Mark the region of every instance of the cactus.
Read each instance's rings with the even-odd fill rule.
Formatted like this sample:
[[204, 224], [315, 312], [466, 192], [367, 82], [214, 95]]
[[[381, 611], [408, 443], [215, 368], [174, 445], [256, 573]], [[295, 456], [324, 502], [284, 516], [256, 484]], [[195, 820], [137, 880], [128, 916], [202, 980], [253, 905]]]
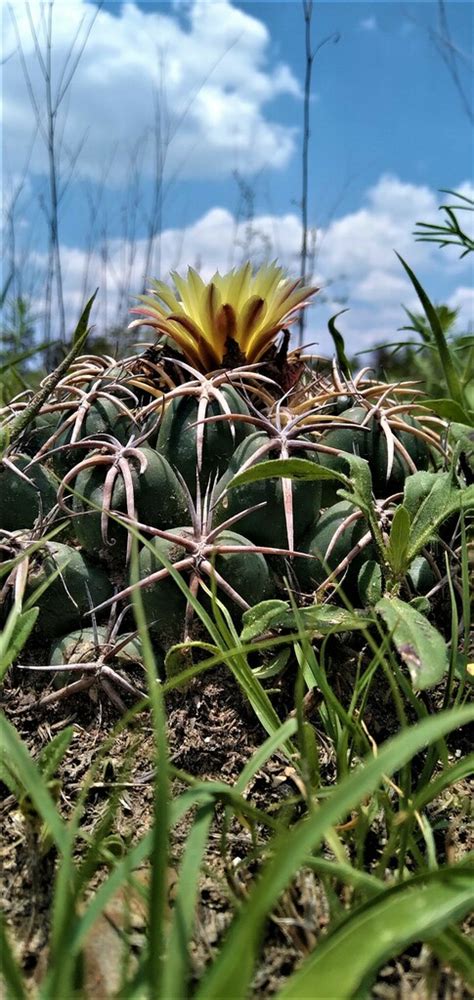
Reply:
[[[189, 554], [182, 543], [194, 536], [191, 528], [177, 528], [168, 533], [177, 540], [154, 538], [152, 551], [147, 546], [141, 550], [139, 567], [141, 580], [162, 573], [162, 578], [143, 589], [143, 600], [150, 627], [160, 638], [160, 643], [164, 648], [185, 638], [186, 598], [163, 567], [160, 555], [165, 556], [169, 562], [181, 565]], [[217, 595], [235, 615], [240, 616], [243, 609], [271, 595], [272, 589], [269, 571], [264, 557], [257, 552], [251, 552], [249, 540], [233, 531], [223, 531], [220, 535], [213, 567], [217, 585]], [[201, 592], [199, 596], [203, 604], [209, 606], [209, 598]], [[193, 573], [193, 562], [189, 559], [188, 573]], [[198, 577], [199, 583], [207, 577]], [[207, 588], [212, 587], [208, 577]], [[192, 578], [187, 576], [188, 582], [192, 583]], [[229, 552], [224, 551], [229, 547], [233, 550]]]
[[41, 588], [45, 588], [39, 596], [35, 597], [35, 604], [40, 608], [37, 624], [38, 628], [47, 636], [59, 636], [78, 627], [93, 605], [100, 603], [111, 596], [113, 587], [105, 569], [91, 561], [78, 550], [59, 542], [51, 541], [46, 543], [30, 567], [25, 596], [28, 598]]
[[[211, 422], [200, 425], [199, 399], [193, 396], [183, 395], [172, 399], [165, 409], [160, 425], [157, 441], [157, 450], [179, 470], [193, 495], [196, 490], [196, 476], [198, 472], [201, 484], [205, 486], [211, 477], [224, 471], [236, 447], [249, 431], [248, 426], [240, 422]], [[243, 397], [231, 386], [224, 386], [220, 391], [220, 397], [207, 402], [205, 420], [220, 415], [249, 415]], [[200, 429], [202, 434], [202, 442], [200, 442]]]
[[56, 503], [56, 481], [47, 468], [40, 463], [29, 466], [30, 458], [20, 453], [11, 455], [0, 463], [0, 528], [10, 531], [14, 531], [32, 527], [37, 519], [46, 516]]
[[154, 527], [168, 528], [178, 525], [186, 514], [186, 501], [181, 484], [164, 456], [149, 447], [121, 447], [120, 443], [111, 441], [90, 454], [65, 477], [59, 495], [60, 504], [64, 504], [64, 488], [74, 481], [75, 493], [73, 497], [74, 526], [76, 538], [86, 551], [94, 553], [104, 550], [114, 559], [123, 559], [126, 551], [128, 557], [131, 538], [130, 534], [108, 515], [113, 510], [117, 515], [124, 514]]
[[298, 561], [295, 565], [294, 571], [303, 592], [313, 592], [327, 580], [331, 582], [333, 586], [343, 580], [344, 591], [348, 596], [353, 594], [354, 585], [357, 580], [357, 574], [363, 560], [369, 558], [373, 550], [367, 523], [359, 510], [347, 501], [340, 501], [324, 511], [301, 544], [301, 548], [313, 557], [311, 560]]
[[[141, 354], [123, 359], [87, 355], [76, 357], [68, 373], [60, 372], [46, 401], [9, 447], [9, 430], [28, 409], [29, 393], [23, 393], [1, 412], [5, 443], [0, 479], [0, 542], [10, 558], [34, 540], [40, 548], [30, 557], [27, 575], [10, 577], [7, 589], [26, 600], [35, 593], [39, 612], [37, 627], [53, 644], [51, 669], [66, 666], [79, 642], [93, 643], [92, 665], [78, 687], [82, 690], [97, 682], [119, 703], [118, 688], [137, 691], [115, 667], [112, 652], [122, 641], [115, 626], [92, 626], [91, 609], [99, 616], [112, 607], [112, 621], [122, 622], [134, 588], [140, 586], [146, 614], [159, 655], [177, 641], [200, 633], [198, 617], [161, 556], [173, 567], [209, 612], [212, 587], [238, 627], [243, 611], [270, 596], [286, 597], [289, 578], [296, 602], [305, 603], [315, 595], [336, 600], [340, 588], [356, 605], [376, 604], [385, 586], [387, 566], [384, 556], [396, 496], [402, 493], [406, 476], [444, 460], [444, 423], [423, 406], [414, 383], [387, 385], [369, 378], [367, 372], [343, 376], [336, 365], [322, 375], [300, 351], [289, 352], [287, 327], [316, 290], [287, 279], [274, 263], [253, 274], [250, 264], [205, 283], [191, 268], [185, 280], [174, 274], [176, 292], [157, 281], [134, 312], [158, 333], [158, 341]], [[231, 487], [233, 476], [268, 460], [305, 459], [324, 469], [348, 474], [347, 456], [356, 454], [367, 460], [372, 477], [374, 521], [340, 494], [341, 481], [293, 480], [286, 475]], [[438, 581], [423, 552], [396, 583], [407, 597], [427, 593]], [[139, 530], [139, 579], [132, 584], [128, 567], [133, 535], [115, 516]], [[67, 524], [61, 540], [48, 540], [48, 531]]]
[[[304, 482], [292, 484], [293, 507], [292, 528], [289, 536], [285, 507], [284, 480], [276, 479], [261, 481], [226, 492], [226, 488], [231, 480], [238, 472], [255, 464], [263, 458], [274, 458], [274, 449], [278, 449], [278, 442], [272, 442], [264, 433], [257, 431], [244, 440], [237, 448], [229, 463], [227, 470], [217, 484], [216, 493], [221, 496], [216, 509], [216, 519], [218, 523], [256, 505], [262, 505], [259, 509], [246, 514], [239, 523], [242, 532], [255, 543], [293, 548], [294, 541], [297, 545], [304, 533], [315, 521], [319, 513], [321, 490], [320, 484], [316, 482]], [[312, 452], [300, 451], [300, 457], [312, 458]]]
[[[386, 497], [403, 489], [403, 484], [407, 475], [415, 471], [428, 469], [430, 462], [430, 446], [425, 433], [419, 424], [410, 415], [404, 416], [397, 413], [397, 419], [390, 417], [390, 409], [382, 406], [373, 409], [355, 405], [338, 413], [341, 425], [329, 430], [321, 436], [321, 444], [337, 450], [339, 455], [321, 452], [320, 463], [330, 469], [344, 471], [344, 453], [356, 454], [369, 461], [375, 497]], [[335, 488], [330, 484], [325, 484], [323, 492], [323, 505], [327, 506], [335, 500]], [[350, 424], [355, 425], [353, 430]]]

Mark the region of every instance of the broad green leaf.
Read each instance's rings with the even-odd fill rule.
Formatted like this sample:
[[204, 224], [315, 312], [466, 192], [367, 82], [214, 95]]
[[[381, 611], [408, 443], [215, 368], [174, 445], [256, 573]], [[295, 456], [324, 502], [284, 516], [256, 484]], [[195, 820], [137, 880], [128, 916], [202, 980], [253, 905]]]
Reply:
[[474, 422], [474, 415], [469, 426], [464, 423], [452, 423], [449, 428], [449, 442], [454, 449], [457, 445], [465, 456], [472, 473], [474, 470], [474, 429], [472, 425]]
[[387, 550], [387, 556], [393, 572], [397, 575], [404, 572], [406, 565], [406, 554], [408, 546], [410, 525], [411, 520], [409, 512], [405, 506], [399, 505], [396, 510], [393, 517]]
[[302, 627], [324, 634], [365, 628], [372, 623], [370, 618], [366, 615], [328, 604], [314, 605], [297, 609], [297, 614], [291, 609], [288, 602], [276, 600], [262, 602], [243, 614], [244, 628], [241, 635], [242, 642], [248, 642], [270, 629], [288, 629], [297, 632]]
[[236, 475], [230, 482], [227, 488], [231, 489], [241, 485], [271, 478], [285, 478], [310, 481], [317, 480], [322, 481], [336, 479], [350, 488], [350, 479], [341, 473], [331, 470], [304, 459], [294, 458], [288, 459], [276, 459], [260, 462], [243, 472]]
[[304, 862], [308, 854], [317, 850], [326, 832], [343, 819], [368, 795], [373, 793], [385, 776], [390, 776], [402, 767], [425, 746], [434, 743], [451, 731], [474, 720], [474, 706], [468, 706], [426, 718], [389, 740], [380, 748], [377, 757], [370, 756], [364, 760], [363, 764], [340, 782], [318, 809], [278, 837], [272, 845], [273, 851], [258, 881], [235, 917], [220, 953], [209, 972], [204, 978], [196, 995], [196, 1000], [220, 1000], [224, 997], [243, 1000], [247, 995], [265, 921], [285, 887]]
[[368, 616], [354, 610], [350, 611], [344, 608], [328, 605], [314, 605], [298, 609], [297, 617], [291, 609], [282, 617], [279, 623], [279, 627], [297, 629], [298, 623], [302, 623], [306, 629], [324, 634], [349, 631], [366, 628], [372, 623], [372, 619]]
[[392, 635], [392, 639], [401, 658], [408, 668], [413, 687], [418, 690], [422, 690], [439, 682], [447, 671], [449, 663], [447, 646], [442, 636], [426, 618], [410, 605], [396, 597], [383, 597], [375, 607], [375, 611], [381, 616]]
[[453, 922], [463, 918], [474, 904], [474, 867], [471, 861], [411, 878], [405, 882], [385, 890], [367, 903], [353, 911], [349, 918], [315, 948], [312, 954], [278, 995], [279, 1000], [327, 1000], [330, 996], [342, 1000], [352, 1000], [353, 996], [363, 995], [380, 966], [412, 943], [426, 939], [441, 932]]
[[436, 414], [443, 419], [459, 423], [465, 425], [470, 425], [469, 417], [465, 409], [453, 400], [446, 398], [439, 399], [429, 399], [423, 400], [423, 405], [429, 408]]
[[240, 637], [243, 643], [248, 642], [262, 634], [273, 627], [274, 622], [278, 622], [281, 615], [288, 611], [289, 607], [289, 603], [282, 600], [273, 599], [260, 602], [245, 612], [242, 617], [243, 627]]
[[371, 607], [377, 603], [381, 598], [383, 593], [383, 583], [381, 565], [375, 560], [367, 560], [360, 568], [358, 575], [358, 590], [362, 603]]
[[455, 512], [474, 508], [474, 485], [460, 489], [454, 482], [451, 472], [441, 473], [417, 472], [405, 480], [403, 505], [412, 518], [405, 564], [409, 565], [419, 552], [435, 538], [442, 523]]

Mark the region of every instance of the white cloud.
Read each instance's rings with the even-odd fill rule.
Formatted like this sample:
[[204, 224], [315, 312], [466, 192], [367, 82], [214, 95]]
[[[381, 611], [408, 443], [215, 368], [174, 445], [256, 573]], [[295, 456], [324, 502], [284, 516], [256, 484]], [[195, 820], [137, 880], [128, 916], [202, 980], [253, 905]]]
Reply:
[[[327, 331], [327, 320], [342, 308], [340, 293], [346, 293], [349, 310], [338, 322], [351, 352], [365, 349], [376, 343], [393, 341], [406, 319], [402, 306], [417, 309], [419, 305], [410, 282], [393, 251], [393, 246], [404, 253], [433, 299], [461, 307], [463, 321], [472, 321], [474, 294], [468, 286], [469, 263], [456, 260], [456, 274], [447, 267], [449, 252], [414, 242], [411, 235], [414, 219], [429, 216], [430, 209], [436, 212], [437, 192], [404, 183], [395, 177], [383, 177], [367, 194], [365, 207], [331, 223], [326, 232], [321, 232], [316, 283], [323, 287], [316, 307], [308, 311], [307, 342], [318, 342], [320, 350], [332, 353], [332, 343]], [[216, 269], [227, 270], [250, 254], [256, 261], [276, 257], [292, 273], [298, 273], [302, 226], [295, 212], [284, 215], [259, 215], [253, 220], [249, 243], [248, 222], [238, 222], [228, 209], [216, 206], [187, 228], [169, 228], [162, 233], [159, 257], [161, 261], [159, 276], [164, 277], [174, 268], [184, 272], [189, 264], [198, 267], [206, 280]], [[99, 330], [114, 321], [121, 294], [120, 282], [127, 271], [125, 264], [130, 248], [123, 239], [109, 240], [106, 257], [96, 248], [89, 260], [89, 280], [86, 290], [83, 285], [87, 257], [84, 250], [63, 248], [63, 260], [67, 313], [73, 322], [81, 310], [85, 298], [96, 285], [100, 286], [94, 320]], [[122, 300], [122, 323], [133, 296], [141, 291], [145, 244], [143, 240], [136, 243], [128, 293]], [[39, 269], [45, 258], [36, 258]]]
[[403, 256], [409, 251], [413, 262], [430, 252], [414, 242], [412, 234], [416, 221], [421, 218], [426, 221], [432, 221], [437, 211], [437, 194], [426, 187], [403, 182], [391, 175], [383, 175], [374, 187], [367, 192], [366, 206], [335, 221], [320, 236], [321, 251], [318, 263], [329, 273], [335, 275], [342, 272], [351, 276], [352, 280], [364, 280], [372, 270], [399, 273], [399, 266], [393, 250], [398, 251]]
[[399, 303], [407, 298], [407, 282], [403, 277], [378, 268], [373, 268], [362, 281], [354, 286], [353, 295], [359, 302], [379, 304], [395, 303]]
[[375, 16], [370, 16], [363, 19], [359, 22], [359, 26], [361, 30], [371, 32], [377, 30], [378, 25]]
[[458, 286], [448, 299], [448, 304], [451, 308], [460, 310], [462, 319], [465, 326], [470, 326], [471, 330], [474, 330], [474, 290], [472, 286]]
[[[115, 143], [118, 149], [109, 178], [119, 184], [124, 166], [123, 150], [131, 148], [154, 126], [153, 91], [161, 104], [163, 138], [170, 141], [167, 158], [169, 175], [179, 169], [181, 176], [221, 177], [237, 167], [245, 175], [265, 167], [284, 167], [293, 152], [295, 129], [267, 120], [264, 105], [280, 93], [300, 97], [299, 84], [286, 64], [269, 64], [270, 37], [266, 27], [258, 18], [234, 6], [230, 0], [195, 0], [167, 13], [141, 9], [132, 2], [124, 4], [117, 16], [103, 9], [98, 13], [74, 78], [67, 110], [64, 150], [73, 150], [86, 131], [88, 136], [77, 167], [81, 175], [98, 179]], [[11, 169], [20, 171], [34, 123], [18, 53], [3, 68], [4, 142], [10, 153]], [[96, 9], [88, 0], [70, 0], [53, 8], [53, 89], [57, 85], [71, 42], [84, 17], [81, 38]], [[42, 84], [25, 4], [15, 0], [14, 10], [32, 84], [40, 104], [44, 108]], [[5, 52], [14, 51], [16, 44], [12, 21], [5, 9], [3, 19]], [[31, 163], [32, 172], [45, 172], [46, 152], [38, 139]], [[32, 16], [41, 38], [41, 3], [30, 3]], [[151, 141], [141, 167], [146, 173], [154, 170]]]

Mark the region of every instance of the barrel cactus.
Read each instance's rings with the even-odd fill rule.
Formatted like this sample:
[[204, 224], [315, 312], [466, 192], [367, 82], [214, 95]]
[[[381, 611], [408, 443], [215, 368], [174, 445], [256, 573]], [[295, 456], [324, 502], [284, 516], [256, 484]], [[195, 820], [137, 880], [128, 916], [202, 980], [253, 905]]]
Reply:
[[[31, 394], [23, 393], [1, 411], [5, 445], [0, 472], [0, 526], [8, 549], [16, 532], [27, 531], [36, 548], [16, 593], [39, 607], [36, 629], [53, 643], [51, 667], [67, 669], [79, 648], [98, 659], [108, 685], [113, 684], [109, 647], [126, 649], [119, 630], [132, 628], [129, 608], [134, 589], [140, 589], [156, 652], [162, 658], [173, 644], [203, 632], [194, 608], [196, 597], [209, 614], [213, 593], [237, 629], [243, 613], [263, 599], [286, 597], [289, 580], [297, 603], [339, 598], [340, 591], [356, 605], [367, 607], [383, 593], [389, 563], [385, 559], [395, 498], [401, 498], [408, 476], [435, 467], [445, 460], [444, 422], [427, 410], [412, 383], [388, 385], [370, 378], [368, 371], [344, 376], [336, 363], [324, 370], [299, 350], [289, 352], [289, 327], [317, 290], [287, 277], [274, 262], [254, 272], [250, 264], [204, 281], [191, 267], [186, 278], [173, 273], [174, 288], [155, 280], [134, 310], [133, 326], [149, 325], [158, 339], [131, 358], [80, 356], [49, 392], [19, 435], [15, 430], [17, 418], [32, 404]], [[422, 551], [398, 583], [409, 596], [429, 593], [438, 580]], [[354, 455], [366, 460], [372, 478], [371, 517], [348, 495]], [[255, 471], [272, 461], [272, 477], [233, 485], [234, 476]], [[138, 580], [129, 569], [133, 536], [138, 544]], [[306, 478], [292, 479], [292, 460], [302, 460]], [[112, 614], [113, 646], [106, 639], [106, 617]]]

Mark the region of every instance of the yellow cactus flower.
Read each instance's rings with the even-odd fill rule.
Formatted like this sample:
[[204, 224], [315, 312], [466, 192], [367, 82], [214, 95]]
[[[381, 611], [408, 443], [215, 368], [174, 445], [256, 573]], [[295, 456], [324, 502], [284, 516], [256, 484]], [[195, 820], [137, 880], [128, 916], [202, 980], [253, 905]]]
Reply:
[[250, 364], [261, 360], [279, 332], [295, 320], [298, 312], [318, 289], [302, 285], [301, 280], [292, 280], [285, 276], [283, 269], [274, 262], [261, 267], [254, 275], [250, 262], [223, 275], [217, 271], [207, 284], [195, 270], [189, 266], [187, 279], [172, 271], [176, 294], [164, 282], [153, 280], [148, 295], [139, 296], [142, 305], [131, 311], [144, 317], [131, 323], [131, 327], [145, 323], [170, 338], [194, 367], [202, 371], [208, 372], [222, 365], [231, 341], [235, 341], [240, 353]]

